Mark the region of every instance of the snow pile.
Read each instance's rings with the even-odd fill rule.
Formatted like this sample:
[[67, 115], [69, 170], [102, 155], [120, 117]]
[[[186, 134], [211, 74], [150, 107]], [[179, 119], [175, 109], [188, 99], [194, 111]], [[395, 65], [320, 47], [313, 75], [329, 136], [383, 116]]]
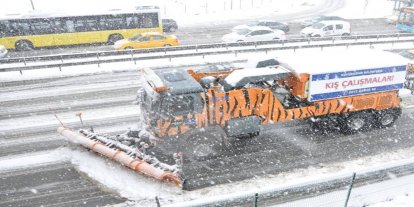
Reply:
[[367, 18], [383, 18], [388, 16], [392, 14], [393, 6], [395, 2], [391, 0], [346, 0], [344, 7], [335, 11], [329, 14], [340, 16], [344, 18], [350, 19]]
[[409, 192], [404, 195], [400, 196], [397, 196], [393, 198], [390, 198], [386, 201], [371, 205], [368, 206], [370, 207], [391, 207], [389, 206], [396, 207], [412, 207], [414, 203], [414, 192]]
[[[322, 164], [304, 169], [298, 169], [290, 172], [286, 172], [275, 175], [270, 175], [242, 181], [215, 186], [189, 192], [180, 190], [180, 189], [167, 183], [162, 183], [135, 172], [114, 162], [82, 149], [80, 147], [75, 150], [68, 150], [62, 155], [62, 159], [67, 159], [72, 161], [82, 171], [92, 178], [103, 184], [109, 188], [116, 190], [122, 196], [132, 200], [139, 201], [139, 206], [143, 206], [153, 204], [155, 196], [159, 198], [162, 204], [168, 204], [192, 200], [203, 201], [208, 201], [219, 196], [232, 196], [243, 195], [247, 193], [253, 194], [258, 191], [261, 191], [277, 187], [280, 188], [307, 183], [314, 183], [328, 178], [342, 176], [346, 174], [350, 175], [354, 172], [368, 171], [376, 168], [380, 169], [391, 166], [414, 162], [414, 148], [401, 150], [391, 153], [384, 153], [379, 155], [362, 158], [351, 161], [326, 165]], [[234, 189], [239, 189], [235, 194]], [[379, 198], [381, 201], [386, 199]]]

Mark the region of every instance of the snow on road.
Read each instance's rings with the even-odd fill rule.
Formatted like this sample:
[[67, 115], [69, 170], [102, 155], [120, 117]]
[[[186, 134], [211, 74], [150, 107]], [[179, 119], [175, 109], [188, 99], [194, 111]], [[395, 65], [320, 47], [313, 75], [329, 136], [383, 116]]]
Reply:
[[[30, 128], [39, 128], [50, 127], [52, 126], [56, 128], [60, 125], [58, 120], [57, 120], [54, 115], [52, 110], [49, 114], [41, 115], [37, 115], [33, 117], [27, 117], [4, 119], [0, 120], [0, 128], [2, 132], [7, 131], [15, 131], [24, 130]], [[132, 105], [106, 108], [96, 109], [92, 109], [85, 111], [81, 111], [82, 115], [83, 122], [85, 123], [102, 120], [113, 118], [129, 117], [133, 116], [138, 117], [139, 115], [139, 107]], [[62, 121], [64, 125], [69, 125], [75, 123], [79, 123], [80, 121], [78, 116], [76, 116], [76, 112], [71, 111], [69, 112], [61, 113], [57, 114], [58, 118]]]
[[[75, 149], [64, 148], [53, 151], [41, 152], [8, 157], [0, 159], [0, 170], [5, 170], [24, 167], [31, 165], [69, 160], [77, 165], [80, 170], [99, 182], [119, 192], [123, 196], [137, 201], [137, 206], [144, 206], [153, 204], [154, 197], [158, 196], [163, 204], [200, 199], [208, 200], [223, 195], [234, 193], [234, 189], [248, 189], [236, 193], [248, 193], [263, 190], [265, 186], [287, 186], [309, 182], [314, 182], [320, 179], [372, 168], [373, 167], [381, 167], [383, 163], [392, 164], [398, 162], [413, 162], [414, 148], [406, 149], [351, 161], [326, 165], [323, 164], [305, 169], [300, 169], [273, 176], [268, 176], [222, 185], [207, 188], [189, 192], [184, 192], [168, 184], [155, 182], [151, 179], [135, 173], [118, 164], [81, 149]], [[261, 5], [256, 2], [254, 6], [245, 5], [239, 6], [236, 0], [231, 13], [229, 1], [206, 1], [205, 5], [188, 0], [169, 1], [165, 0], [152, 1], [161, 5], [165, 16], [176, 18], [183, 24], [192, 24], [197, 22], [222, 20], [224, 14], [230, 18], [245, 18], [247, 13], [255, 16], [260, 13], [295, 11], [308, 8], [322, 2], [321, 0], [270, 1], [274, 4], [265, 3]], [[391, 14], [392, 1], [380, 0], [347, 0], [344, 8], [332, 13], [347, 18], [385, 17]], [[65, 0], [55, 1], [52, 5], [49, 0], [33, 0], [37, 9], [78, 9], [80, 1], [84, 8], [96, 8], [105, 9], [121, 6], [120, 2], [92, 0], [86, 2], [78, 0], [69, 1]], [[25, 71], [21, 77], [18, 72], [2, 75], [0, 81], [10, 81], [41, 78], [48, 76], [59, 77], [65, 74], [70, 75], [84, 74], [86, 66], [81, 66], [74, 70], [61, 72], [57, 70], [30, 71]], [[53, 124], [57, 122], [52, 115], [37, 116], [31, 120], [23, 118], [18, 118], [0, 122], [0, 129], [18, 129], [20, 125], [26, 127]], [[393, 198], [394, 202], [387, 201], [370, 206], [376, 207], [391, 206], [410, 206], [414, 201], [413, 193], [405, 191], [396, 197], [378, 196], [377, 201], [373, 200], [369, 202], [389, 200]], [[90, 115], [96, 118], [107, 118], [115, 115], [132, 115], [137, 106], [123, 107], [88, 111], [84, 116], [86, 121]], [[26, 0], [4, 0], [0, 9], [0, 15], [21, 10], [30, 10], [30, 3]], [[59, 116], [66, 122], [75, 122], [79, 119], [70, 112]], [[136, 5], [138, 1], [128, 0], [123, 0], [122, 5], [132, 6]], [[200, 63], [199, 59], [186, 60], [182, 60], [179, 64]], [[101, 72], [102, 68], [96, 68], [87, 72], [92, 73]], [[136, 70], [136, 67], [129, 66], [130, 70]], [[152, 65], [144, 62], [143, 67]], [[164, 66], [172, 63], [165, 61]]]
[[[187, 204], [204, 202], [223, 198], [249, 194], [253, 195], [257, 192], [264, 192], [270, 189], [301, 185], [343, 176], [350, 175], [354, 172], [361, 173], [377, 169], [381, 169], [410, 163], [414, 163], [414, 148], [405, 149], [394, 152], [383, 153], [375, 156], [371, 156], [341, 163], [322, 164], [304, 169], [298, 169], [276, 175], [263, 176], [248, 180], [215, 186], [193, 191], [182, 191], [178, 188], [167, 183], [161, 183], [137, 173], [119, 164], [92, 153], [80, 147], [73, 148], [61, 148], [54, 151], [48, 151], [8, 157], [0, 159], [0, 170], [7, 170], [27, 167], [54, 162], [70, 161], [76, 165], [78, 169], [100, 183], [118, 192], [123, 196], [135, 202], [136, 206], [146, 206], [153, 205], [155, 196], [159, 198], [163, 206], [175, 203], [171, 206], [182, 206], [181, 202], [195, 200]], [[395, 178], [390, 174], [391, 180], [363, 187], [356, 188], [352, 195], [351, 206], [361, 206], [371, 204], [380, 201], [390, 200], [399, 195], [401, 196], [414, 191], [414, 176]], [[329, 195], [325, 195], [313, 198], [311, 203], [317, 205], [333, 201], [337, 204], [344, 204], [337, 200], [345, 197], [334, 197], [339, 195], [344, 196], [344, 192], [340, 191]], [[310, 199], [290, 203], [283, 206], [299, 206], [310, 203]], [[392, 189], [393, 194], [387, 191], [387, 194], [381, 194], [381, 189]], [[406, 183], [406, 188], [400, 187]], [[409, 201], [412, 198], [404, 198]], [[233, 189], [238, 189], [237, 193]]]

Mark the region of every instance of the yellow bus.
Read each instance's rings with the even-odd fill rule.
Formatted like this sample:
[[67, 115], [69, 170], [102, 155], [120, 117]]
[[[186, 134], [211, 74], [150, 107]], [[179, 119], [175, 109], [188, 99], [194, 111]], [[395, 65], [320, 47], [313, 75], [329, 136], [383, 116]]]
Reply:
[[64, 15], [60, 13], [56, 14], [34, 13], [0, 18], [0, 45], [4, 45], [7, 49], [26, 50], [30, 50], [34, 48], [70, 45], [100, 43], [108, 43], [112, 44], [121, 39], [128, 38], [140, 33], [147, 32], [162, 32], [162, 25], [160, 19], [159, 7], [141, 8], [137, 7], [130, 10], [113, 10], [91, 15]]

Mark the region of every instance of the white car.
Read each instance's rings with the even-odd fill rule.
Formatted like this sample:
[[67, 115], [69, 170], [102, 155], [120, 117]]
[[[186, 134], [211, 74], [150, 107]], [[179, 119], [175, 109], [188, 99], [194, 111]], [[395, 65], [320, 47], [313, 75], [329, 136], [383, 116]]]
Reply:
[[2, 45], [0, 45], [0, 58], [2, 58], [6, 56], [8, 52], [6, 48]]
[[301, 36], [306, 37], [317, 37], [336, 36], [349, 36], [351, 32], [351, 28], [349, 23], [345, 21], [333, 20], [329, 21], [322, 21], [314, 24], [301, 30]]
[[280, 30], [273, 30], [268, 27], [262, 26], [254, 26], [240, 25], [242, 26], [237, 26], [233, 28], [232, 33], [227, 34], [222, 37], [222, 41], [226, 43], [242, 42], [261, 41], [280, 40], [284, 40], [286, 39], [285, 32], [284, 32]]

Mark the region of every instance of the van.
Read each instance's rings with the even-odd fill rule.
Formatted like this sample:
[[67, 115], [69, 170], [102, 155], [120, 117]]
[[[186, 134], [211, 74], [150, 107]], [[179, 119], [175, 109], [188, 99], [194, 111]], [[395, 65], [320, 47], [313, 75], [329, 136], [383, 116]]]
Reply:
[[314, 24], [301, 30], [301, 36], [306, 37], [317, 37], [336, 36], [349, 36], [351, 32], [351, 30], [350, 23], [345, 21], [339, 20], [331, 20], [327, 21], [322, 21]]

